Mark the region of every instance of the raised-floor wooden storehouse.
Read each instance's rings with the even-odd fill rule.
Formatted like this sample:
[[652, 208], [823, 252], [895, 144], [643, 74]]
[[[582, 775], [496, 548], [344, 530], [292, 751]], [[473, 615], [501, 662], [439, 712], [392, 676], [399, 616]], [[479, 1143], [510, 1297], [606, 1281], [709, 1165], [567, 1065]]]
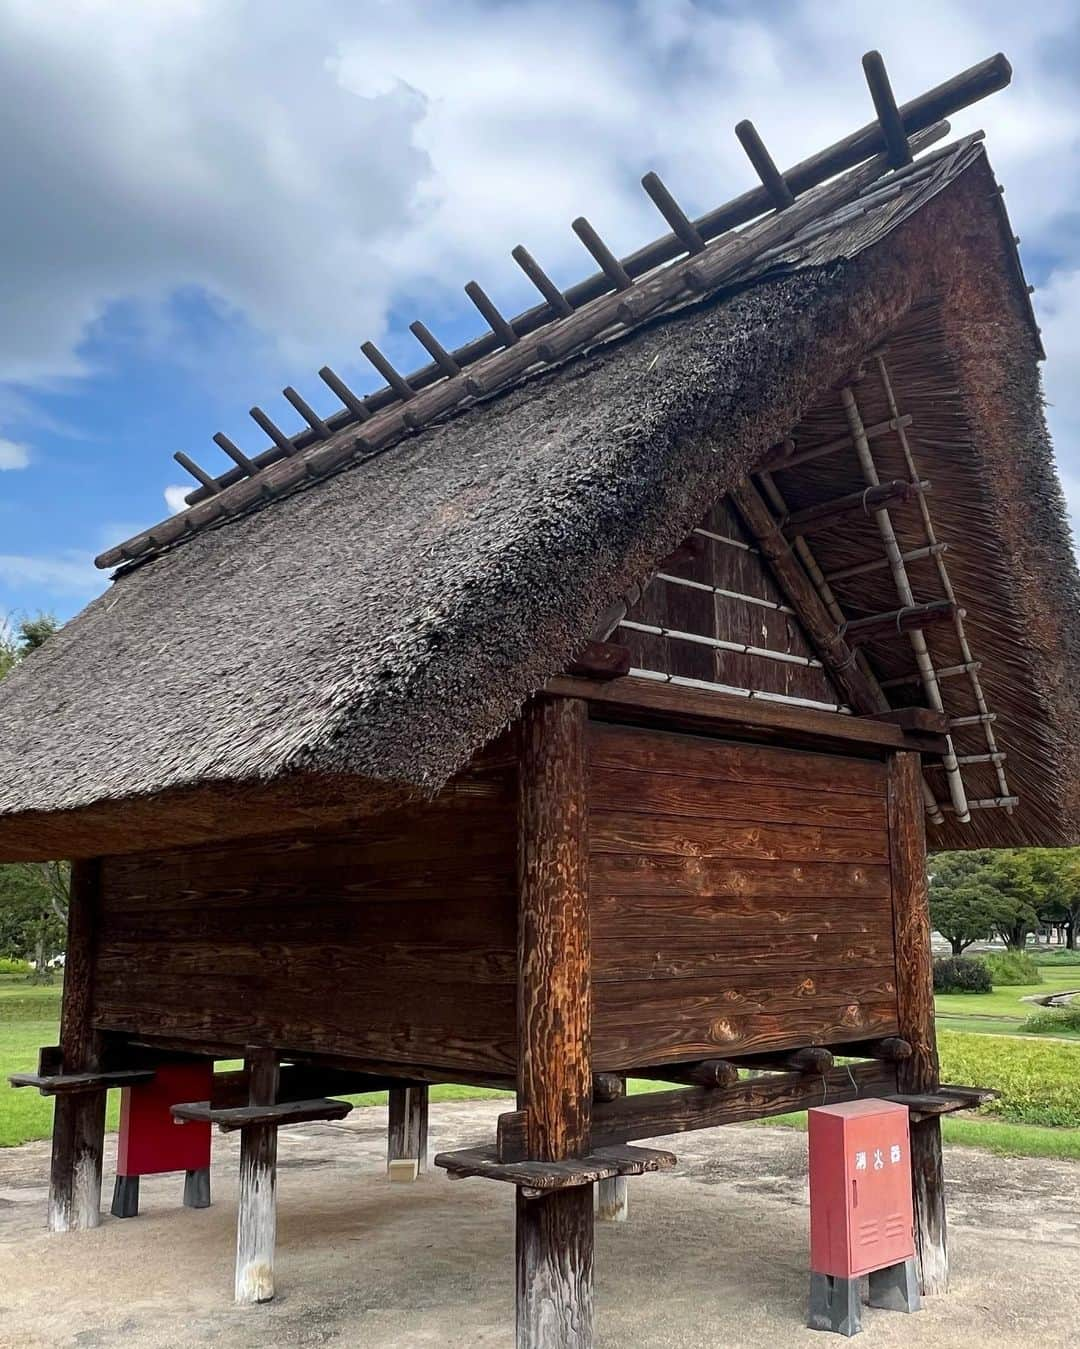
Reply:
[[[334, 1111], [326, 1093], [392, 1082], [398, 1130], [416, 1158], [428, 1082], [517, 1084], [496, 1136], [438, 1161], [453, 1173], [482, 1175], [517, 1186], [519, 1344], [591, 1344], [593, 1186], [669, 1162], [633, 1141], [861, 1096], [895, 1096], [912, 1106], [918, 1244], [928, 1290], [946, 1281], [939, 1113], [978, 1098], [937, 1080], [924, 849], [1077, 843], [1077, 579], [1041, 408], [1038, 335], [1003, 200], [978, 135], [946, 143], [944, 116], [1009, 81], [999, 56], [898, 109], [874, 54], [865, 62], [878, 120], [782, 174], [747, 123], [738, 129], [763, 185], [693, 222], [653, 174], [644, 180], [671, 233], [619, 261], [584, 220], [574, 225], [600, 271], [562, 292], [523, 249], [514, 254], [544, 298], [509, 321], [475, 284], [468, 288], [490, 331], [454, 353], [414, 324], [432, 362], [405, 377], [367, 346], [387, 386], [362, 398], [324, 369], [341, 409], [322, 415], [287, 389], [306, 426], [293, 435], [253, 408], [271, 446], [248, 452], [217, 436], [233, 467], [196, 475], [190, 508], [102, 556], [114, 584], [0, 686], [0, 859], [73, 858], [73, 896], [61, 1044], [28, 1079], [56, 1095], [51, 1217], [57, 1229], [97, 1222], [105, 1090], [179, 1057], [247, 1058], [245, 1074], [218, 1075], [209, 1102], [176, 1102], [177, 1114], [243, 1128], [238, 1295], [269, 1295], [276, 1127]], [[626, 1074], [686, 1084], [632, 1097], [619, 1089]]]

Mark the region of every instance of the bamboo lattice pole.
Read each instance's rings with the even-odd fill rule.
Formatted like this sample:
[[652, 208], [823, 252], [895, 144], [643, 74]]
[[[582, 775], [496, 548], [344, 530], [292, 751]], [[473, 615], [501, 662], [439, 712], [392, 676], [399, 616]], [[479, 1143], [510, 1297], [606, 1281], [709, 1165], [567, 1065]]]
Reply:
[[[906, 567], [887, 505], [883, 503], [873, 514], [885, 549], [889, 568], [901, 606], [908, 608], [916, 604]], [[841, 402], [844, 408], [860, 468], [869, 491], [879, 486], [880, 479], [852, 386], [847, 384], [840, 391]], [[927, 701], [934, 710], [944, 713], [944, 706], [934, 667], [924, 633], [921, 628], [913, 628], [908, 634]], [[943, 757], [950, 797], [958, 822], [966, 822], [970, 817], [967, 809], [966, 794], [951, 739], [947, 739], [948, 748]], [[925, 506], [925, 495], [919, 492], [919, 501]], [[949, 597], [952, 601], [955, 621], [955, 597]]]

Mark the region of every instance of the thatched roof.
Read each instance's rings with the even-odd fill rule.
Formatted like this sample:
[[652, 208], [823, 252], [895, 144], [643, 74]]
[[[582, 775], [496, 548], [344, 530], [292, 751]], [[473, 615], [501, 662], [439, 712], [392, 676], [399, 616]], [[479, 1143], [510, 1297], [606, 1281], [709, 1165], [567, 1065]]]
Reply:
[[[603, 612], [673, 549], [708, 507], [761, 459], [861, 357], [930, 306], [935, 317], [924, 347], [928, 360], [950, 359], [968, 421], [948, 484], [957, 529], [974, 509], [963, 570], [987, 638], [1002, 631], [995, 696], [1028, 752], [1020, 810], [978, 822], [980, 842], [1079, 842], [1076, 773], [1080, 723], [1068, 669], [1080, 652], [1077, 578], [1042, 416], [1036, 362], [1039, 350], [1005, 214], [982, 148], [968, 143], [875, 202], [822, 221], [697, 300], [679, 305], [452, 413], [358, 462], [345, 455], [327, 477], [296, 474], [269, 496], [243, 482], [241, 507], [142, 545], [139, 562], [120, 569], [113, 586], [0, 686], [0, 845], [21, 820], [201, 783], [240, 783], [311, 772], [348, 773], [435, 790], [516, 715], [522, 704], [588, 640]], [[962, 828], [952, 825], [939, 842], [963, 847]], [[334, 439], [313, 450], [332, 465]]]

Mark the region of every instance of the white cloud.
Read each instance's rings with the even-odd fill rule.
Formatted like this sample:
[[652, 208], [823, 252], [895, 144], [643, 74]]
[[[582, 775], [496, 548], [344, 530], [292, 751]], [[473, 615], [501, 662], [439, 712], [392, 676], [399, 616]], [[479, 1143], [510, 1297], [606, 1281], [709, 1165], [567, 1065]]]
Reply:
[[106, 574], [96, 569], [89, 555], [72, 550], [53, 555], [34, 555], [0, 554], [0, 580], [14, 590], [26, 589], [43, 590], [54, 594], [80, 596], [87, 598], [104, 588], [107, 578]]
[[182, 485], [169, 485], [164, 490], [164, 500], [171, 515], [187, 509], [186, 494], [190, 491], [189, 487]]
[[22, 444], [0, 437], [0, 471], [25, 469], [30, 464], [30, 456], [28, 448]]

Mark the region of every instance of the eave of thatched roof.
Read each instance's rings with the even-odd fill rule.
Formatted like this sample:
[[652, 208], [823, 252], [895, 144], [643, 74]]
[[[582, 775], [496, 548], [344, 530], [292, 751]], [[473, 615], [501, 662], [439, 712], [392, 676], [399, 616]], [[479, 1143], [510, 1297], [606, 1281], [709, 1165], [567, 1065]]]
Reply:
[[[1008, 674], [1045, 762], [1038, 808], [1026, 821], [1013, 816], [1013, 842], [1075, 841], [1078, 715], [1066, 664], [1077, 651], [1077, 583], [1038, 399], [1036, 343], [1015, 277], [991, 174], [981, 153], [907, 208], [842, 226], [832, 252], [819, 240], [763, 263], [735, 293], [709, 297], [471, 407], [371, 459], [200, 533], [134, 567], [0, 686], [0, 842], [27, 812], [51, 814], [208, 783], [243, 783], [312, 773], [347, 774], [434, 790], [515, 715], [525, 699], [565, 664], [615, 598], [643, 579], [702, 513], [802, 417], [818, 396], [902, 321], [916, 303], [936, 297], [973, 413], [973, 489], [994, 496], [998, 529], [988, 541], [1011, 565], [988, 582], [984, 603], [989, 623], [1002, 614], [1020, 635]], [[992, 320], [1001, 340], [988, 348], [985, 328]]]

